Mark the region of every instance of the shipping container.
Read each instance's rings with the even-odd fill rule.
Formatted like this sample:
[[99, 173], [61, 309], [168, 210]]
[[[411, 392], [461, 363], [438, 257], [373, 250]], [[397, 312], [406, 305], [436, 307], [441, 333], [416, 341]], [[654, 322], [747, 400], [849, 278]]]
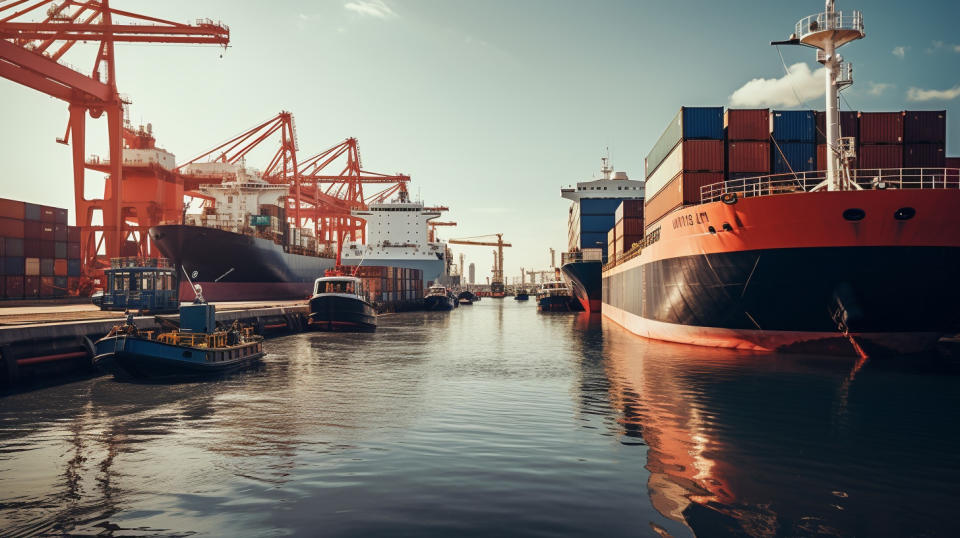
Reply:
[[57, 208], [52, 207], [48, 206], [40, 206], [40, 221], [44, 223], [48, 223], [52, 224], [56, 223], [56, 214]]
[[41, 245], [41, 241], [31, 240], [24, 240], [23, 245], [23, 255], [28, 258], [38, 258], [42, 256]]
[[948, 188], [956, 188], [960, 187], [960, 157], [947, 157], [945, 160], [945, 165], [948, 169], [946, 176], [947, 181], [945, 187]]
[[23, 257], [17, 257], [7, 256], [3, 258], [3, 274], [9, 276], [24, 276], [25, 260]]
[[816, 170], [816, 145], [812, 143], [800, 142], [781, 142], [772, 145], [772, 170], [775, 174], [812, 171]]
[[607, 235], [608, 239], [607, 240], [608, 244], [609, 244], [615, 241], [616, 237], [616, 229], [615, 227], [610, 229]]
[[643, 233], [640, 234], [629, 234], [625, 236], [617, 238], [615, 244], [615, 250], [619, 253], [623, 254], [631, 250], [634, 244], [643, 241]]
[[627, 217], [618, 222], [616, 227], [618, 238], [622, 231], [622, 235], [634, 235], [643, 233], [643, 218], [631, 217]]
[[66, 277], [68, 274], [68, 267], [66, 259], [55, 259], [54, 262], [54, 276], [61, 276]]
[[6, 239], [8, 238], [4, 238], [0, 237], [0, 258], [4, 257], [5, 256], [6, 248]]
[[40, 258], [54, 258], [56, 251], [55, 242], [51, 241], [39, 241], [40, 249]]
[[58, 259], [67, 259], [67, 242], [55, 242], [54, 245], [55, 250], [54, 251], [54, 257]]
[[904, 111], [903, 140], [904, 144], [923, 143], [946, 143], [946, 110], [938, 111]]
[[647, 226], [651, 225], [668, 213], [681, 206], [700, 203], [701, 187], [724, 181], [724, 173], [698, 173], [684, 172], [676, 175], [656, 196], [647, 198], [644, 209]]
[[24, 239], [32, 239], [39, 240], [41, 236], [41, 224], [39, 221], [27, 220], [24, 223]]
[[4, 243], [4, 256], [19, 257], [23, 257], [25, 254], [25, 248], [28, 243], [26, 240], [18, 238], [3, 238], [1, 239]]
[[53, 283], [53, 296], [64, 296], [68, 294], [67, 285], [68, 285], [66, 276], [55, 276]]
[[59, 224], [66, 225], [68, 221], [68, 213], [67, 209], [61, 208], [55, 208], [55, 223]]
[[0, 217], [0, 237], [24, 238], [24, 221], [12, 218]]
[[81, 248], [79, 243], [67, 243], [67, 258], [73, 260], [79, 260], [81, 257]]
[[40, 258], [31, 258], [25, 258], [25, 267], [24, 274], [28, 276], [40, 276]]
[[41, 223], [40, 228], [40, 239], [46, 241], [55, 241], [55, 229], [54, 224], [50, 223]]
[[859, 150], [858, 156], [859, 168], [864, 169], [891, 168], [898, 169], [903, 167], [903, 149], [901, 145], [872, 145], [862, 145]]
[[786, 142], [805, 142], [814, 143], [816, 139], [816, 123], [813, 110], [773, 110], [770, 116], [770, 132], [773, 140], [779, 143]]
[[68, 242], [75, 243], [79, 243], [81, 239], [81, 235], [80, 228], [76, 226], [67, 226], [67, 232]]
[[5, 286], [5, 297], [12, 299], [24, 298], [24, 278], [21, 276], [4, 276]]
[[54, 259], [50, 258], [40, 258], [40, 276], [48, 276], [52, 277], [54, 273]]
[[40, 295], [40, 276], [27, 276], [23, 278], [24, 288], [24, 297], [36, 297]]
[[643, 218], [643, 199], [635, 199], [633, 200], [623, 200], [614, 212], [614, 218], [615, 222], [621, 220], [625, 217], [636, 217]]
[[660, 167], [647, 178], [645, 185], [645, 196], [649, 198], [658, 192], [680, 172], [722, 172], [724, 168], [724, 142], [719, 140], [693, 140], [680, 143], [674, 149], [663, 161]]
[[16, 219], [17, 220], [25, 220], [25, 204], [21, 201], [0, 198], [0, 217]]
[[67, 230], [65, 224], [54, 224], [54, 241], [67, 242]]
[[679, 142], [683, 140], [722, 140], [724, 135], [723, 124], [723, 107], [682, 107], [667, 127], [648, 154], [645, 160], [645, 177], [649, 177]]
[[39, 297], [50, 297], [54, 296], [54, 276], [40, 276]]
[[[816, 169], [822, 171], [826, 170], [828, 165], [826, 160], [827, 152], [827, 144], [820, 144], [817, 146]], [[851, 168], [854, 169], [858, 168], [858, 159], [854, 158], [851, 163]]]
[[[859, 139], [859, 111], [840, 111], [840, 137], [851, 137]], [[826, 129], [825, 112], [821, 111], [815, 111], [816, 129], [816, 140], [817, 144], [826, 144]]]
[[942, 168], [946, 167], [946, 160], [944, 147], [944, 143], [916, 143], [916, 144], [903, 144], [903, 158], [902, 162], [904, 168], [922, 168], [927, 167], [938, 168]]
[[1, 274], [0, 276], [0, 298], [6, 298], [5, 280], [7, 280]]
[[770, 142], [744, 141], [729, 141], [727, 144], [727, 151], [726, 164], [728, 173], [732, 173], [749, 172], [761, 174], [767, 173], [771, 170], [770, 161]]
[[724, 115], [724, 125], [726, 132], [726, 139], [730, 141], [768, 141], [770, 134], [770, 109], [727, 109]]
[[904, 116], [902, 112], [860, 112], [860, 144], [899, 144], [903, 142], [904, 122]]
[[78, 277], [82, 276], [82, 265], [80, 260], [76, 259], [67, 259], [67, 275], [71, 277]]
[[36, 204], [26, 203], [24, 205], [24, 220], [41, 221], [41, 206]]

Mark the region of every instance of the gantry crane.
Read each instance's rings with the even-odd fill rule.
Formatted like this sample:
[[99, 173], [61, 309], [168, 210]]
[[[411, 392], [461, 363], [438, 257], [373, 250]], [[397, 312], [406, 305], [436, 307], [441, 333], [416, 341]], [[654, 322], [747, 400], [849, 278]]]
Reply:
[[455, 226], [458, 224], [455, 222], [448, 222], [428, 221], [428, 242], [436, 242], [436, 233], [434, 228], [438, 226]]
[[[189, 25], [110, 8], [109, 0], [40, 0], [29, 2], [20, 0], [0, 5], [0, 76], [69, 103], [69, 117], [66, 134], [57, 141], [68, 145], [71, 134], [76, 223], [81, 229], [81, 246], [85, 274], [89, 276], [100, 270], [98, 256], [101, 245], [107, 258], [123, 255], [122, 247], [128, 236], [154, 216], [144, 214], [144, 207], [157, 210], [156, 193], [166, 194], [165, 178], [149, 178], [149, 184], [136, 184], [125, 190], [123, 170], [123, 155], [125, 132], [124, 109], [131, 102], [118, 94], [114, 43], [135, 42], [227, 45], [230, 39], [228, 26], [208, 20]], [[109, 153], [108, 162], [99, 163], [108, 174], [103, 199], [86, 199], [85, 194], [85, 169], [94, 167], [85, 162], [85, 120], [87, 114], [96, 119], [101, 116], [107, 114]], [[99, 43], [91, 74], [81, 73], [61, 63], [65, 54], [79, 42]], [[100, 212], [103, 224], [93, 225], [95, 212]], [[41, 22], [25, 21], [40, 15]]]
[[[501, 233], [459, 239], [454, 239], [448, 240], [448, 243], [453, 244], [481, 246], [494, 246], [498, 248], [494, 252], [495, 260], [493, 270], [493, 277], [491, 283], [491, 292], [493, 297], [504, 297], [503, 262], [503, 248], [513, 246], [509, 243], [503, 242]], [[485, 241], [475, 241], [475, 239], [495, 236], [497, 237], [497, 242]]]

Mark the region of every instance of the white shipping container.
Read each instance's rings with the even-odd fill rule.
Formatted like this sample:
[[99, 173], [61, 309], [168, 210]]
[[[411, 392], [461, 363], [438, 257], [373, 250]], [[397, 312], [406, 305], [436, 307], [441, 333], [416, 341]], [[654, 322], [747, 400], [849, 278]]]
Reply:
[[673, 149], [647, 179], [645, 185], [646, 190], [645, 195], [647, 199], [651, 199], [671, 181], [676, 175], [682, 171], [683, 165], [683, 143], [679, 143]]

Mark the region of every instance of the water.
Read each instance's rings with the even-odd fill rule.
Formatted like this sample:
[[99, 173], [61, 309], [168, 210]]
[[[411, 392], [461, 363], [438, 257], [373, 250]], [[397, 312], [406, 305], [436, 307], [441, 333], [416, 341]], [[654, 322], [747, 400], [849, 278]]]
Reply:
[[960, 422], [960, 360], [946, 356], [914, 360], [871, 360], [860, 366], [845, 360], [742, 353], [644, 341], [603, 320], [575, 314], [537, 314], [532, 303], [487, 299], [449, 313], [412, 313], [383, 317], [377, 334], [300, 334], [267, 342], [268, 356], [262, 369], [215, 382], [166, 385], [123, 384], [106, 377], [0, 398], [0, 535], [225, 536], [301, 535], [350, 536], [657, 536], [945, 536], [954, 535], [960, 471], [955, 425]]

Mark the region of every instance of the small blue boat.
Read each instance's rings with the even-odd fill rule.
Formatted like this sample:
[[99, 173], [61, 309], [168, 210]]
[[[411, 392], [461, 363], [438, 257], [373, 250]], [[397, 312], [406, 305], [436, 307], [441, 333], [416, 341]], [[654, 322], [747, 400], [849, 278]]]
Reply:
[[175, 330], [155, 334], [155, 331], [137, 329], [130, 315], [125, 324], [116, 327], [106, 336], [95, 343], [94, 365], [99, 369], [118, 378], [157, 379], [177, 377], [212, 376], [253, 366], [264, 355], [261, 336], [252, 334], [252, 329], [241, 327], [236, 321], [228, 330], [216, 327], [214, 304], [201, 303], [180, 306], [180, 326]]

